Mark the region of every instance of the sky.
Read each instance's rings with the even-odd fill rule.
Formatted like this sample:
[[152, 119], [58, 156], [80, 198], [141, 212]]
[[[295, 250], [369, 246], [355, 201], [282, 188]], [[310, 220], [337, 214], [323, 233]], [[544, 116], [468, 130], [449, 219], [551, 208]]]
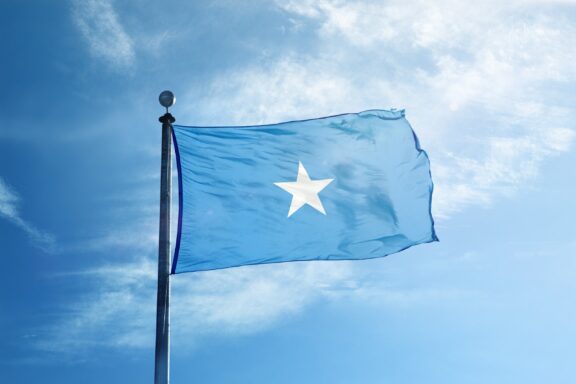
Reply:
[[0, 383], [100, 383], [153, 382], [160, 154], [159, 93], [170, 88], [178, 99], [171, 112], [182, 125], [227, 125], [271, 123], [373, 109], [402, 108], [430, 158], [435, 187], [432, 206], [439, 243], [421, 245], [381, 259], [350, 262], [304, 262], [254, 266], [172, 276], [172, 383], [181, 383], [573, 383], [576, 379], [576, 318], [575, 153], [576, 119], [576, 1], [568, 0], [454, 1], [395, 0], [175, 1], [124, 0], [27, 1], [3, 0], [0, 4], [0, 250]]

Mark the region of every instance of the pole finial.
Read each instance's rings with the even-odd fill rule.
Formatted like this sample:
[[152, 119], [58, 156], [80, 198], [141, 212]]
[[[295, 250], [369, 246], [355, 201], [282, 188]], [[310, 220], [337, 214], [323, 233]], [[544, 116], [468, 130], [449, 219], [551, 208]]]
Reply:
[[175, 104], [176, 100], [176, 99], [173, 93], [169, 90], [164, 90], [166, 91], [161, 92], [159, 96], [159, 102], [162, 106], [166, 108], [166, 112], [168, 113], [168, 108]]

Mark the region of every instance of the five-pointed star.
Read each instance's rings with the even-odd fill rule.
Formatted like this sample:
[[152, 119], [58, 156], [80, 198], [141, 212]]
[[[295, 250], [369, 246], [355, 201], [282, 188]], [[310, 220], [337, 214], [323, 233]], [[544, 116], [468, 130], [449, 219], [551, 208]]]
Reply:
[[296, 182], [281, 182], [273, 183], [293, 195], [292, 200], [288, 215], [289, 217], [304, 205], [307, 204], [314, 208], [323, 214], [327, 215], [318, 194], [335, 179], [311, 180], [306, 170], [301, 162], [299, 162], [298, 173]]

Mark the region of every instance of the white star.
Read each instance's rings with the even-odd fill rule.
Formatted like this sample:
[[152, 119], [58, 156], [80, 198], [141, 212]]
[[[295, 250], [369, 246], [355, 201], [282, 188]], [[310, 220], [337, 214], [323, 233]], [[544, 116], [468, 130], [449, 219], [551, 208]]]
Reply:
[[288, 215], [289, 217], [303, 206], [307, 204], [314, 208], [323, 214], [327, 215], [318, 194], [335, 179], [311, 180], [306, 170], [301, 162], [299, 162], [298, 173], [296, 182], [283, 182], [273, 183], [293, 195], [292, 200]]

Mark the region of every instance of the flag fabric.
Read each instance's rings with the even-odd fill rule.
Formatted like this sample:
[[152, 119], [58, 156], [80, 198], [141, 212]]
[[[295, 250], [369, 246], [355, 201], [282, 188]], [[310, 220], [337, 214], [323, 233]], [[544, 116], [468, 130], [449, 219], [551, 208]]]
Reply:
[[437, 241], [431, 210], [432, 183], [428, 158], [401, 110], [371, 110], [360, 113], [267, 125], [231, 127], [191, 127], [174, 125], [173, 129], [179, 184], [179, 221], [172, 273], [211, 270], [245, 265], [310, 260], [346, 260], [382, 257], [421, 243]]

